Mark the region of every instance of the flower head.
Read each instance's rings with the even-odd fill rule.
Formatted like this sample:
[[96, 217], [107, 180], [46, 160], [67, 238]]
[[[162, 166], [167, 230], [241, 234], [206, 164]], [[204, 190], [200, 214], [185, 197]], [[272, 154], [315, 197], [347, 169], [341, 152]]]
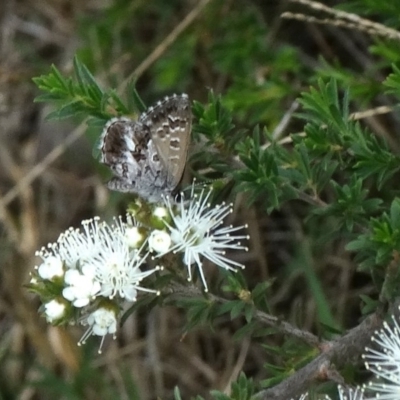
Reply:
[[95, 311], [88, 316], [87, 320], [88, 324], [92, 327], [93, 334], [99, 336], [103, 336], [107, 334], [112, 334], [116, 332], [116, 315], [114, 311], [104, 308], [100, 308]]
[[66, 269], [75, 269], [90, 261], [93, 255], [97, 254], [101, 247], [102, 226], [99, 222], [99, 218], [94, 218], [82, 222], [83, 231], [78, 229], [70, 228], [65, 232], [60, 235], [56, 243], [49, 244], [46, 249], [44, 246], [40, 251], [36, 252], [36, 255], [42, 258], [43, 262], [38, 268], [40, 276], [42, 270], [44, 280], [50, 278], [44, 278], [46, 267], [55, 271], [59, 270], [59, 275], [61, 275], [61, 267], [64, 263]]
[[74, 269], [69, 270], [66, 272], [64, 282], [65, 280], [66, 287], [63, 289], [62, 294], [64, 298], [72, 302], [73, 306], [80, 308], [88, 305], [93, 298], [98, 294], [101, 288], [100, 283], [95, 280], [95, 276], [94, 271], [90, 268], [86, 268], [81, 272]]
[[381, 330], [375, 332], [371, 340], [379, 346], [380, 349], [366, 348], [366, 353], [362, 356], [365, 361], [366, 368], [372, 372], [378, 380], [370, 383], [364, 387], [370, 391], [376, 393], [376, 398], [387, 400], [400, 399], [400, 328], [396, 319], [392, 315], [393, 328], [386, 322]]
[[38, 268], [38, 273], [41, 278], [45, 280], [52, 280], [58, 277], [62, 277], [64, 274], [63, 262], [60, 258], [52, 255], [48, 255], [50, 256], [44, 258], [43, 262]]
[[164, 207], [158, 206], [154, 208], [153, 213], [154, 216], [160, 219], [168, 219], [169, 216], [168, 209]]
[[145, 239], [143, 234], [141, 233], [139, 228], [137, 226], [133, 226], [131, 227], [126, 227], [125, 232], [125, 238], [129, 247], [134, 248], [139, 248], [143, 243]]
[[112, 226], [113, 230], [120, 230], [125, 239], [128, 246], [133, 249], [138, 249], [145, 243], [146, 239], [145, 231], [131, 214], [127, 213], [126, 218], [126, 222], [123, 222], [121, 217], [114, 219], [116, 223]]
[[[97, 218], [83, 222], [81, 229], [69, 229], [60, 235], [56, 243], [50, 244], [36, 253], [42, 259], [42, 263], [36, 268], [38, 272], [32, 275], [30, 287], [44, 299], [44, 303], [42, 307], [44, 315], [50, 323], [68, 322], [68, 317], [73, 317], [79, 321], [84, 321], [91, 326], [84, 338], [93, 335], [103, 336], [115, 332], [116, 320], [120, 308], [125, 301], [136, 301], [138, 290], [157, 293], [157, 291], [144, 287], [141, 283], [144, 278], [150, 275], [159, 268], [142, 270], [149, 253], [147, 249], [147, 240], [145, 236], [139, 229], [133, 218], [129, 216], [127, 224], [118, 218], [112, 226], [102, 222]], [[101, 306], [105, 301], [112, 305], [111, 309]]]
[[227, 205], [223, 204], [213, 207], [208, 203], [211, 193], [202, 190], [199, 196], [193, 196], [193, 189], [192, 192], [192, 198], [189, 202], [182, 200], [178, 204], [177, 209], [172, 206], [170, 198], [165, 198], [165, 203], [171, 215], [172, 220], [170, 224], [166, 222], [170, 232], [171, 239], [173, 244], [171, 249], [174, 253], [183, 252], [183, 261], [188, 270], [189, 280], [192, 280], [191, 269], [191, 265], [195, 264], [199, 270], [200, 276], [207, 292], [207, 285], [202, 267], [202, 257], [206, 258], [216, 265], [227, 270], [235, 271], [239, 268], [244, 268], [243, 265], [226, 257], [226, 249], [243, 250], [248, 250], [238, 241], [241, 239], [248, 239], [248, 235], [237, 235], [233, 233], [243, 228], [243, 227], [222, 226], [225, 217], [231, 213], [232, 209], [231, 205]]
[[[350, 387], [343, 388], [342, 386], [338, 385], [337, 390], [338, 388], [339, 398], [341, 400], [363, 400], [363, 394], [362, 389], [358, 387], [354, 389]], [[305, 400], [310, 398], [310, 397], [307, 392], [306, 394], [302, 394], [298, 400]], [[332, 400], [330, 396], [325, 395], [324, 399], [327, 400]]]
[[115, 335], [117, 328], [117, 313], [113, 306], [109, 307], [100, 307], [88, 315], [86, 319], [84, 319], [83, 324], [85, 325], [89, 325], [89, 327], [82, 337], [78, 344], [83, 344], [91, 335], [102, 336], [100, 347], [98, 352], [101, 353], [101, 349], [106, 335], [109, 334]]
[[63, 318], [65, 314], [66, 310], [66, 303], [57, 299], [54, 299], [44, 304], [44, 313], [48, 322], [53, 323]]
[[[306, 400], [308, 397], [308, 393], [304, 393], [306, 394], [302, 394], [298, 400]], [[290, 399], [293, 400], [295, 399]]]
[[91, 263], [97, 282], [102, 286], [99, 295], [106, 297], [113, 298], [118, 295], [120, 297], [129, 301], [135, 301], [138, 290], [153, 292], [156, 291], [144, 288], [139, 285], [142, 280], [156, 271], [158, 268], [142, 271], [141, 267], [148, 255], [144, 250], [144, 245], [138, 250], [131, 251], [127, 243], [124, 230], [114, 229], [105, 225], [104, 230], [109, 233], [104, 235], [103, 240], [102, 249], [93, 259]]
[[155, 252], [164, 254], [169, 251], [171, 244], [171, 236], [165, 231], [156, 229], [151, 232], [149, 236], [148, 243], [150, 251], [155, 251]]
[[361, 389], [362, 388], [357, 387], [354, 389], [349, 387], [343, 388], [343, 387], [339, 385], [338, 387], [339, 399], [342, 400], [363, 400], [363, 393]]

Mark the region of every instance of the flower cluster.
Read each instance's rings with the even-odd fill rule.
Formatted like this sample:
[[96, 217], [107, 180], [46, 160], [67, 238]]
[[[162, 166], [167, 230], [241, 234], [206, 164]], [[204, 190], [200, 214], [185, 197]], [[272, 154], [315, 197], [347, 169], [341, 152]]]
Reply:
[[235, 271], [239, 268], [244, 268], [243, 265], [230, 259], [225, 256], [227, 249], [244, 250], [248, 251], [246, 247], [242, 246], [239, 240], [248, 239], [248, 235], [238, 235], [233, 233], [244, 228], [244, 226], [236, 227], [228, 226], [226, 227], [222, 226], [224, 220], [232, 211], [232, 205], [222, 204], [212, 208], [208, 202], [212, 191], [205, 192], [203, 189], [198, 196], [194, 195], [192, 189], [192, 201], [187, 202], [181, 201], [177, 206], [170, 203], [170, 198], [165, 199], [166, 206], [172, 222], [165, 221], [167, 232], [169, 248], [166, 246], [162, 250], [159, 245], [158, 256], [160, 257], [168, 252], [179, 253], [183, 253], [183, 264], [187, 267], [188, 275], [188, 280], [192, 281], [192, 271], [191, 266], [194, 264], [197, 268], [206, 292], [208, 288], [203, 270], [202, 257], [206, 258], [214, 264], [227, 270]]
[[244, 266], [226, 257], [225, 251], [233, 249], [240, 250], [247, 249], [238, 241], [248, 237], [235, 232], [243, 227], [226, 227], [222, 225], [225, 218], [232, 210], [231, 206], [223, 204], [212, 208], [209, 203], [210, 192], [203, 191], [196, 197], [192, 191], [192, 199], [175, 204], [169, 198], [165, 198], [163, 206], [142, 206], [138, 208], [132, 207], [125, 222], [120, 218], [110, 225], [97, 218], [83, 222], [81, 229], [69, 229], [59, 236], [58, 240], [37, 252], [37, 256], [41, 258], [41, 263], [36, 267], [31, 280], [30, 289], [40, 295], [43, 303], [41, 310], [49, 323], [60, 324], [76, 321], [89, 327], [79, 343], [84, 343], [87, 338], [92, 335], [104, 336], [109, 333], [115, 335], [118, 319], [125, 303], [135, 302], [139, 291], [157, 293], [159, 292], [142, 284], [143, 280], [163, 268], [162, 264], [165, 256], [174, 257], [175, 264], [183, 266], [182, 272], [186, 272], [188, 280], [192, 280], [192, 266], [196, 266], [205, 289], [208, 289], [202, 262], [205, 258], [215, 265], [225, 269], [235, 271]]
[[98, 217], [84, 222], [81, 229], [70, 229], [60, 235], [57, 241], [38, 251], [36, 255], [42, 259], [42, 263], [36, 267], [31, 280], [31, 289], [35, 291], [41, 296], [43, 303], [42, 310], [48, 322], [55, 324], [71, 322], [76, 316], [79, 322], [89, 327], [82, 339], [82, 344], [91, 334], [105, 337], [106, 333], [115, 334], [122, 301], [134, 302], [138, 291], [155, 291], [141, 286], [141, 281], [160, 268], [144, 268], [144, 263], [148, 254], [145, 243], [133, 245], [129, 237], [130, 231], [135, 228], [119, 221], [112, 226], [100, 221]]

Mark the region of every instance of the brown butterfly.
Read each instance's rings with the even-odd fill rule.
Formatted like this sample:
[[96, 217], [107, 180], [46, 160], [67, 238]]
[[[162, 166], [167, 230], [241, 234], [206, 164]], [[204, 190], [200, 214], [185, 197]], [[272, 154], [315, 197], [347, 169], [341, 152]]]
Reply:
[[124, 117], [112, 119], [105, 125], [100, 142], [101, 157], [100, 161], [111, 168], [115, 176], [108, 183], [108, 187], [112, 190], [134, 193], [150, 202], [158, 202], [162, 200], [162, 195], [167, 196], [172, 194], [181, 180], [186, 163], [192, 120], [189, 97], [185, 94], [178, 95], [174, 94], [152, 106], [135, 121]]

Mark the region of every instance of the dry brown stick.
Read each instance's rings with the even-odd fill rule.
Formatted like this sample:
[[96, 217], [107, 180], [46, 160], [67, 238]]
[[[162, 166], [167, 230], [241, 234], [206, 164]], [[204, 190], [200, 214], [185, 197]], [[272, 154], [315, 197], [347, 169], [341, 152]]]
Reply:
[[40, 163], [36, 165], [30, 170], [28, 174], [23, 177], [20, 181], [1, 198], [1, 204], [3, 208], [13, 200], [28, 186], [39, 176], [45, 171], [48, 166], [52, 163], [60, 156], [64, 153], [66, 149], [74, 143], [78, 138], [82, 136], [85, 131], [85, 127], [83, 123], [82, 123], [67, 136], [64, 141], [53, 149]]
[[372, 36], [380, 36], [392, 39], [400, 40], [400, 33], [398, 32], [395, 34], [391, 32], [386, 32], [375, 28], [371, 26], [361, 25], [355, 22], [346, 21], [339, 19], [323, 18], [323, 19], [312, 16], [307, 15], [299, 13], [286, 12], [281, 15], [282, 18], [289, 19], [319, 24], [324, 25], [329, 25], [352, 30], [356, 30], [364, 32]]
[[229, 395], [231, 394], [231, 390], [232, 382], [236, 382], [240, 374], [243, 370], [244, 365], [249, 351], [251, 340], [248, 336], [241, 341], [240, 352], [237, 360], [230, 374], [228, 381], [225, 383], [223, 393]]
[[276, 126], [274, 130], [271, 135], [274, 140], [277, 140], [282, 134], [288, 125], [292, 118], [294, 113], [296, 112], [300, 105], [298, 101], [296, 100], [295, 100], [288, 109], [283, 116], [280, 121]]
[[[2, 221], [4, 227], [7, 232], [7, 236], [9, 241], [15, 243], [13, 244], [18, 244], [20, 240], [20, 235], [17, 223], [14, 219], [12, 215], [0, 200], [0, 221]], [[0, 148], [0, 158], [2, 161], [1, 168], [5, 169], [10, 177], [14, 178], [13, 172], [15, 168], [15, 163], [10, 154], [4, 143], [1, 143]]]
[[[54, 148], [43, 160], [29, 171], [26, 176], [22, 179], [0, 199], [0, 211], [19, 195], [18, 194], [28, 186], [46, 170], [48, 166], [64, 153], [67, 148], [71, 146], [74, 142], [84, 134], [85, 130], [85, 124], [83, 122], [67, 136], [63, 143]], [[195, 19], [203, 9], [211, 0], [202, 0], [191, 10], [178, 26], [174, 28], [171, 32], [154, 50], [133, 72], [130, 77], [119, 85], [118, 91], [123, 90], [132, 77], [138, 77], [161, 56]]]
[[309, 0], [291, 0], [291, 2], [305, 5], [312, 9], [317, 11], [321, 11], [334, 16], [336, 20], [337, 19], [347, 20], [348, 21], [355, 24], [365, 30], [371, 29], [376, 34], [394, 39], [400, 40], [400, 32], [391, 28], [389, 28], [384, 25], [362, 18], [355, 14], [331, 8], [321, 3]]
[[393, 111], [395, 107], [385, 106], [378, 106], [378, 107], [371, 109], [352, 113], [349, 117], [349, 120], [357, 120], [371, 117], [377, 115], [386, 114]]
[[167, 36], [137, 68], [132, 72], [130, 76], [123, 81], [119, 87], [120, 91], [125, 89], [129, 82], [137, 78], [152, 65], [155, 61], [161, 57], [161, 56], [192, 23], [198, 16], [204, 8], [211, 0], [201, 0], [186, 16]]

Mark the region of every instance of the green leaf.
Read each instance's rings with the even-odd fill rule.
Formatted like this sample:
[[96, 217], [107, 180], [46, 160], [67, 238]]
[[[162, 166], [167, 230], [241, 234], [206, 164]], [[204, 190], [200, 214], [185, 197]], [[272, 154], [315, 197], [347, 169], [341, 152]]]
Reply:
[[103, 97], [103, 92], [93, 76], [84, 64], [80, 63], [79, 59], [75, 55], [74, 60], [74, 68], [80, 85], [83, 91], [87, 91], [88, 95], [94, 99], [98, 101]]
[[232, 301], [232, 306], [230, 314], [231, 319], [234, 319], [241, 315], [245, 306], [245, 304], [242, 300], [238, 300], [236, 301]]
[[247, 323], [240, 328], [236, 330], [233, 336], [234, 340], [240, 340], [247, 336], [251, 336], [252, 333], [255, 329], [257, 325], [258, 324], [254, 321], [252, 321]]
[[179, 388], [176, 385], [174, 388], [174, 399], [177, 400], [182, 400], [182, 397], [181, 397]]
[[390, 216], [391, 224], [394, 229], [397, 227], [398, 230], [400, 230], [400, 199], [397, 198], [393, 200], [393, 201], [390, 208]]

